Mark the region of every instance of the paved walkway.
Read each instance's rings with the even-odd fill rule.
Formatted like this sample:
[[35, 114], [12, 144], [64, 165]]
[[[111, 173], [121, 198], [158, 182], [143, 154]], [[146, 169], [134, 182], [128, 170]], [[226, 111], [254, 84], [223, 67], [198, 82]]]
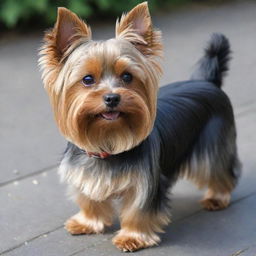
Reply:
[[[0, 206], [0, 255], [12, 256], [42, 256], [101, 255], [112, 256], [121, 254], [110, 242], [114, 232], [118, 227], [118, 223], [103, 235], [71, 236], [63, 229], [63, 222], [77, 211], [77, 206], [65, 198], [65, 186], [60, 184], [55, 170], [66, 142], [57, 132], [47, 98], [42, 86], [37, 66], [37, 49], [40, 45], [41, 35], [18, 37], [11, 40], [0, 39], [0, 75], [1, 79], [0, 96]], [[230, 72], [225, 82], [225, 90], [230, 96], [235, 109], [238, 131], [238, 143], [240, 156], [243, 163], [243, 177], [233, 195], [231, 206], [227, 210], [216, 212], [207, 212], [201, 209], [198, 201], [203, 194], [189, 183], [184, 181], [178, 183], [173, 192], [173, 222], [162, 236], [161, 246], [138, 252], [137, 255], [210, 256], [256, 256], [256, 169], [256, 132], [256, 84], [255, 80], [256, 68], [256, 2], [240, 1], [210, 8], [200, 6], [154, 17], [155, 24], [163, 31], [165, 47], [165, 73], [161, 84], [188, 78], [191, 72], [191, 68], [201, 54], [205, 42], [212, 32], [224, 32], [230, 39], [234, 53]], [[112, 25], [105, 25], [95, 28], [95, 38], [112, 36], [114, 29]]]

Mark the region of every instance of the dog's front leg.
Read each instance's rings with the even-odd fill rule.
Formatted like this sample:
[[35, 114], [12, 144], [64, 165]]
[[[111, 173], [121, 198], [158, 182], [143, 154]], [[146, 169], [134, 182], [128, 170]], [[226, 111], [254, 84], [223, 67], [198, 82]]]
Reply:
[[140, 249], [150, 247], [156, 245], [160, 242], [160, 237], [155, 232], [163, 232], [163, 227], [168, 224], [170, 220], [168, 211], [162, 211], [154, 209], [150, 209], [146, 210], [135, 206], [134, 202], [135, 198], [133, 193], [127, 193], [124, 197], [123, 204], [121, 210], [120, 216], [121, 228], [116, 236], [112, 240], [114, 245], [121, 250], [126, 252], [128, 251], [132, 252]]
[[90, 199], [83, 194], [79, 194], [77, 198], [77, 202], [80, 208], [80, 212], [73, 216], [65, 222], [65, 227], [67, 231], [74, 235], [81, 234], [85, 234], [102, 233], [105, 226], [111, 226], [112, 222], [113, 209], [112, 208], [111, 201], [109, 200], [99, 202]]

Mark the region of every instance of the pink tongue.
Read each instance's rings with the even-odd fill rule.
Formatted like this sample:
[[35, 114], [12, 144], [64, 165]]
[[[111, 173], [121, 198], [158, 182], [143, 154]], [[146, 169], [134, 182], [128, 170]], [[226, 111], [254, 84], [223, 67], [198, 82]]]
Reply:
[[120, 114], [120, 112], [104, 112], [106, 113], [102, 113], [102, 115], [105, 119], [110, 120], [114, 120], [118, 118]]

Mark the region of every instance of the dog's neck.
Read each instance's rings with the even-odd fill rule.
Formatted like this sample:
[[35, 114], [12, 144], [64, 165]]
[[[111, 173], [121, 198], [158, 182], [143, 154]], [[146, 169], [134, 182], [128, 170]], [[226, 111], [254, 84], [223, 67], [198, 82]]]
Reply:
[[86, 154], [90, 157], [104, 159], [110, 156], [112, 155], [106, 152], [97, 153], [91, 152], [87, 152], [85, 151]]

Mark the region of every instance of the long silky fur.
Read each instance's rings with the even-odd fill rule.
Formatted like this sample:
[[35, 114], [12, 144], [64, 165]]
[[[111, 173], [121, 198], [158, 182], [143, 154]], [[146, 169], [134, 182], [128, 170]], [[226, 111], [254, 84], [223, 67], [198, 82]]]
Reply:
[[[240, 171], [240, 164], [237, 156], [235, 123], [231, 104], [225, 93], [212, 83], [198, 80], [190, 80], [169, 85], [160, 89], [158, 98], [157, 115], [152, 132], [140, 145], [128, 151], [115, 155], [103, 160], [90, 158], [75, 145], [69, 144], [60, 169], [63, 178], [68, 181], [72, 180], [72, 175], [76, 177], [71, 184], [82, 187], [92, 187], [85, 194], [99, 195], [98, 200], [103, 200], [100, 195], [104, 195], [106, 198], [112, 194], [121, 194], [119, 190], [127, 189], [134, 185], [138, 190], [138, 184], [143, 184], [142, 190], [138, 192], [136, 205], [143, 209], [160, 209], [167, 204], [167, 190], [178, 177], [182, 176], [194, 181], [200, 188], [209, 186], [216, 187], [221, 191], [231, 191], [236, 184]], [[100, 193], [100, 188], [104, 187], [101, 182], [107, 184], [108, 192]], [[126, 177], [127, 184], [119, 180], [122, 176]], [[116, 188], [115, 179], [117, 179], [120, 187]], [[88, 184], [92, 182], [94, 185]]]
[[[140, 248], [156, 245], [161, 240], [154, 232], [161, 232], [163, 226], [170, 222], [170, 200], [169, 195], [171, 187], [179, 177], [185, 177], [195, 182], [199, 188], [209, 187], [206, 198], [223, 199], [225, 206], [229, 204], [230, 194], [236, 184], [240, 175], [240, 163], [237, 155], [236, 140], [236, 130], [232, 106], [228, 97], [221, 89], [224, 75], [228, 69], [228, 62], [230, 58], [230, 48], [228, 40], [222, 35], [214, 34], [191, 80], [174, 83], [163, 87], [158, 92], [158, 86], [161, 73], [161, 65], [158, 58], [163, 54], [159, 31], [153, 30], [147, 4], [143, 2], [118, 21], [116, 27], [116, 38], [105, 41], [94, 42], [90, 39], [91, 33], [89, 28], [68, 10], [60, 9], [60, 16], [54, 29], [46, 35], [46, 42], [41, 51], [40, 65], [43, 69], [43, 79], [52, 104], [59, 129], [69, 142], [60, 165], [59, 172], [61, 179], [76, 189], [76, 197], [84, 198], [79, 201], [89, 201], [105, 203], [115, 198], [122, 198], [124, 204], [121, 215], [122, 229], [113, 241], [123, 249], [127, 249], [122, 244], [127, 236], [137, 239]], [[126, 114], [113, 122], [98, 118], [99, 114], [107, 110], [101, 97], [110, 92], [120, 94], [121, 99], [118, 112]], [[70, 38], [67, 45], [58, 49], [58, 40], [62, 41], [60, 31], [62, 18], [81, 28]], [[84, 88], [81, 81], [86, 72], [93, 72], [98, 82], [91, 88]], [[125, 85], [120, 82], [120, 70], [123, 65], [134, 75], [133, 82]], [[88, 151], [99, 153], [104, 151], [112, 154], [104, 159], [91, 158], [86, 152]], [[104, 225], [101, 223], [93, 228], [90, 232], [101, 232]], [[81, 213], [76, 219], [83, 219]], [[110, 216], [102, 216], [108, 221]]]

